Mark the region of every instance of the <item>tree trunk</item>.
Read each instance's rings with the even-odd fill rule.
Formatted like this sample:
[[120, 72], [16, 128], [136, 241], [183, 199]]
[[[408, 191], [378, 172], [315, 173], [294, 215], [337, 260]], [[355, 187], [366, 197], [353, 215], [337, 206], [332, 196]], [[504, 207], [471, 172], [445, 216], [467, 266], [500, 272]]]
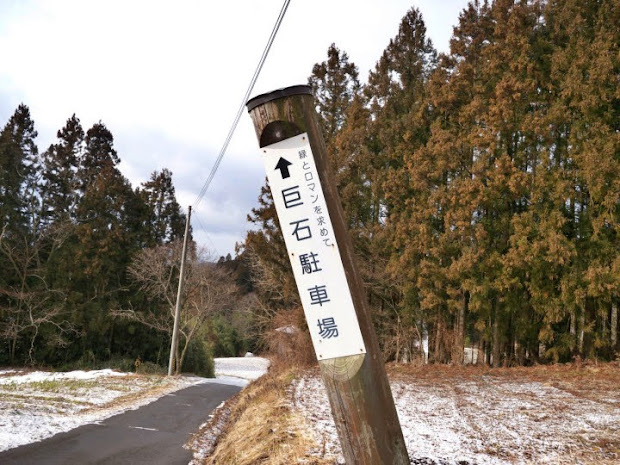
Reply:
[[618, 316], [618, 309], [617, 304], [613, 301], [611, 309], [611, 318], [610, 337], [612, 349], [615, 350], [617, 346]]
[[[15, 365], [15, 356], [18, 337], [16, 332], [12, 339], [10, 346], [9, 353], [9, 358], [11, 365]], [[17, 325], [18, 324], [19, 326], [19, 313], [17, 317], [18, 319]]]
[[575, 308], [572, 308], [570, 312], [570, 326], [569, 330], [570, 336], [570, 348], [571, 352], [575, 352], [576, 330], [576, 313]]
[[437, 363], [441, 363], [441, 353], [440, 355], [441, 347], [441, 343], [442, 323], [441, 318], [439, 318], [437, 323], [436, 325], [436, 329], [434, 349], [434, 362]]
[[454, 321], [454, 326], [453, 331], [454, 335], [451, 353], [450, 356], [452, 364], [458, 365], [462, 365], [463, 361], [462, 352], [463, 354], [461, 335], [460, 327], [461, 327], [460, 319], [461, 317], [461, 311], [460, 308]]
[[584, 307], [581, 312], [579, 316], [579, 321], [578, 354], [583, 355], [584, 342], [585, 322], [585, 304]]
[[428, 338], [429, 340], [428, 329], [426, 324], [423, 319], [421, 323], [422, 332], [420, 344], [422, 355], [424, 362], [424, 364], [428, 364], [429, 358], [429, 343]]
[[177, 355], [176, 365], [175, 368], [175, 374], [178, 375], [180, 374], [184, 359], [186, 355], [189, 344], [189, 338], [185, 337], [185, 343], [182, 350], [180, 355]]
[[500, 367], [500, 355], [501, 347], [500, 343], [499, 318], [499, 310], [497, 305], [494, 301], [493, 307], [494, 306], [493, 336], [492, 345], [492, 367]]
[[397, 316], [397, 322], [395, 340], [396, 338], [395, 345], [396, 345], [395, 352], [395, 360], [397, 363], [404, 362], [401, 359], [400, 338], [401, 340], [401, 325], [400, 318], [401, 317]]
[[19, 301], [18, 301], [16, 321], [15, 332], [13, 338], [11, 342], [10, 355], [10, 359], [12, 366], [15, 362], [16, 349], [20, 331], [23, 300], [26, 284], [26, 276], [25, 272], [21, 278], [21, 287]]
[[452, 356], [452, 361], [454, 364], [461, 365], [464, 363], [464, 353], [465, 331], [465, 321], [468, 302], [468, 295], [466, 292], [463, 297], [463, 303], [459, 310], [456, 323], [455, 334], [455, 341]]
[[114, 346], [113, 342], [114, 342], [115, 319], [113, 318], [111, 322], [110, 329], [110, 334], [108, 344], [108, 354], [112, 355], [112, 351]]

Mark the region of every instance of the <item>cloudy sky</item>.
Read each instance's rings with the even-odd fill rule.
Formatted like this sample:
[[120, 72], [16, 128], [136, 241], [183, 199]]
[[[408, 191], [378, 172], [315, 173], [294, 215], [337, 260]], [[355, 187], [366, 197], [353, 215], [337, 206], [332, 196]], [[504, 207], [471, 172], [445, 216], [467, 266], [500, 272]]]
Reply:
[[[20, 102], [29, 106], [39, 134], [37, 142], [41, 151], [54, 141], [56, 132], [74, 112], [80, 119], [85, 130], [100, 120], [112, 131], [121, 161], [120, 169], [135, 187], [148, 178], [151, 172], [166, 167], [172, 171], [178, 199], [184, 209], [193, 205], [192, 224], [196, 240], [219, 256], [234, 251], [235, 242], [242, 241], [248, 227], [246, 216], [256, 202], [265, 175], [250, 118], [245, 111], [217, 174], [204, 199], [196, 206], [196, 199], [209, 174], [237, 112], [284, 0], [236, 0], [230, 1], [172, 0], [0, 0], [0, 125], [4, 125]], [[413, 5], [422, 12], [431, 39], [439, 51], [448, 51], [450, 35], [467, 0], [292, 0], [252, 96], [292, 85], [306, 83], [314, 63], [324, 61], [329, 44], [336, 43], [358, 67], [363, 81], [398, 30], [399, 21]]]

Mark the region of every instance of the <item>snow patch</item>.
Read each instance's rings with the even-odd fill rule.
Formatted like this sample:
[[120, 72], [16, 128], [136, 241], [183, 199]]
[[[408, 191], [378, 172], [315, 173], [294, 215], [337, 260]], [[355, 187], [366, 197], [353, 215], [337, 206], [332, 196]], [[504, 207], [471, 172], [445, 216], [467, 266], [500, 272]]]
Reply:
[[[154, 401], [164, 395], [171, 395], [175, 391], [200, 383], [217, 382], [243, 387], [267, 372], [270, 362], [260, 357], [224, 358], [215, 359], [216, 380], [190, 376], [172, 377], [150, 377], [118, 372], [108, 369], [87, 371], [55, 372], [30, 372], [7, 369], [0, 371], [0, 451], [41, 440], [86, 424], [99, 422], [109, 417], [130, 409], [135, 409]], [[161, 387], [156, 394], [146, 395], [128, 405], [116, 403], [126, 396], [139, 394], [156, 386]]]
[[[96, 379], [101, 377], [124, 376], [128, 375], [128, 373], [122, 373], [114, 371], [110, 369], [104, 369], [100, 370], [84, 371], [80, 370], [68, 372], [42, 372], [38, 371], [7, 377], [0, 377], [0, 384], [20, 384], [41, 382], [63, 380], [87, 380]], [[6, 373], [16, 372], [14, 370], [7, 370]], [[6, 372], [0, 372], [1, 374]]]
[[[454, 383], [429, 382], [412, 378], [410, 382], [396, 381], [390, 383], [406, 445], [412, 463], [433, 465], [474, 464], [480, 465], [537, 464], [569, 463], [573, 453], [584, 449], [589, 442], [597, 450], [596, 440], [620, 437], [620, 405], [614, 402], [584, 399], [550, 385], [537, 382], [512, 382], [481, 375], [477, 380]], [[343, 458], [324, 385], [318, 374], [309, 373], [292, 383], [290, 401], [294, 411], [306, 420], [309, 432], [316, 439], [317, 449], [310, 453], [343, 465]]]
[[222, 383], [235, 385], [243, 387], [264, 375], [267, 371], [270, 365], [270, 361], [264, 358], [254, 356], [250, 357], [246, 357], [240, 358], [215, 358], [215, 372], [217, 381]]
[[[90, 371], [75, 371], [66, 373], [24, 372], [7, 373], [0, 378], [0, 451], [45, 439], [61, 432], [65, 432], [84, 424], [97, 423], [109, 417], [130, 409], [136, 409], [151, 402], [168, 393], [202, 382], [204, 378], [184, 377], [165, 378], [157, 377], [138, 376], [128, 373], [120, 373], [107, 369]], [[143, 395], [130, 404], [122, 402], [124, 397], [139, 395]], [[154, 387], [161, 387], [155, 393], [143, 394]]]

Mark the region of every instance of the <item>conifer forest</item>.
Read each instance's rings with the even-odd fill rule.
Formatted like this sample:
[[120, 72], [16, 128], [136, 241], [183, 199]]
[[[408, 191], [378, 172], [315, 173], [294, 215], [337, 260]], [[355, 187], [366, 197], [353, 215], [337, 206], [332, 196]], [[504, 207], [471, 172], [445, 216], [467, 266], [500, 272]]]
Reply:
[[[588, 358], [614, 359], [618, 352], [618, 302], [620, 292], [620, 3], [616, 1], [550, 0], [546, 1], [471, 1], [455, 25], [449, 54], [438, 54], [427, 37], [425, 23], [416, 7], [408, 12], [365, 83], [360, 82], [358, 69], [345, 51], [332, 44], [325, 61], [314, 66], [309, 82], [314, 90], [320, 120], [383, 352], [387, 360], [409, 361], [422, 356], [423, 341], [428, 341], [428, 362], [463, 364], [465, 347], [470, 357], [496, 366], [565, 361]], [[247, 235], [244, 251], [262, 265], [256, 293], [271, 308], [291, 309], [298, 302], [269, 192], [265, 187], [249, 219], [260, 229]]]
[[[363, 83], [354, 59], [333, 43], [324, 60], [308, 70], [321, 126], [385, 360], [460, 364], [473, 359], [496, 366], [562, 362], [584, 359], [612, 360], [618, 357], [618, 307], [620, 300], [620, 3], [616, 0], [474, 0], [462, 11], [453, 33], [448, 54], [436, 53], [419, 10], [413, 6], [394, 28], [395, 34]], [[170, 170], [154, 171], [148, 181], [133, 187], [120, 171], [113, 135], [101, 121], [85, 131], [76, 115], [69, 117], [50, 147], [38, 149], [36, 127], [26, 102], [18, 107], [0, 131], [0, 364], [92, 367], [102, 362], [167, 364], [185, 216], [176, 199]], [[209, 357], [268, 348], [275, 329], [288, 323], [304, 328], [299, 298], [267, 184], [248, 216], [248, 233], [233, 257], [214, 259], [193, 242], [190, 252], [179, 361], [185, 370], [208, 372]]]

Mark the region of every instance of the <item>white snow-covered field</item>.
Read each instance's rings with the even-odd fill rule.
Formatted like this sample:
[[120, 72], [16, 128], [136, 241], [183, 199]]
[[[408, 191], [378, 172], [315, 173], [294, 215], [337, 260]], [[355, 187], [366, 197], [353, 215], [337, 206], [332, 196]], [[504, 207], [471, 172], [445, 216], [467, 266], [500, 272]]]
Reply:
[[[527, 380], [522, 382], [507, 378], [484, 375], [478, 377], [442, 382], [400, 377], [390, 383], [408, 451], [413, 464], [455, 465], [460, 464], [497, 465], [520, 464], [577, 464], [620, 463], [620, 386], [601, 392], [573, 392], [565, 385], [556, 388], [555, 383]], [[315, 370], [292, 384], [291, 405], [306, 420], [310, 434], [314, 435], [321, 458], [340, 464], [344, 462], [323, 383]]]
[[215, 372], [217, 380], [221, 382], [227, 382], [241, 386], [245, 386], [250, 382], [257, 379], [267, 372], [270, 364], [269, 360], [261, 357], [249, 356], [241, 358], [215, 358]]
[[116, 414], [145, 405], [164, 395], [198, 383], [215, 382], [244, 386], [266, 372], [269, 362], [261, 357], [248, 357], [237, 359], [216, 359], [216, 380], [190, 376], [168, 377], [119, 373], [108, 369], [104, 370], [62, 372], [29, 372], [18, 370], [0, 370], [0, 451], [37, 441], [88, 423], [96, 423]]

